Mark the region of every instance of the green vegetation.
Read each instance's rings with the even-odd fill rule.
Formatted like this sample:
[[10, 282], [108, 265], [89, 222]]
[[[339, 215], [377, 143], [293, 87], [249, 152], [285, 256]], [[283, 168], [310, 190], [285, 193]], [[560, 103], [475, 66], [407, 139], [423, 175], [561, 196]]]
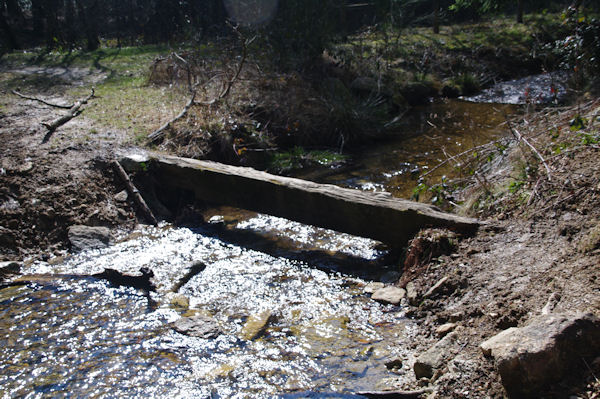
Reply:
[[296, 169], [300, 169], [309, 166], [319, 165], [322, 166], [331, 166], [342, 163], [347, 160], [347, 156], [332, 151], [322, 150], [318, 150], [308, 151], [301, 147], [295, 147], [289, 151], [281, 152], [275, 152], [272, 156], [269, 163], [268, 169], [277, 173], [288, 173]]

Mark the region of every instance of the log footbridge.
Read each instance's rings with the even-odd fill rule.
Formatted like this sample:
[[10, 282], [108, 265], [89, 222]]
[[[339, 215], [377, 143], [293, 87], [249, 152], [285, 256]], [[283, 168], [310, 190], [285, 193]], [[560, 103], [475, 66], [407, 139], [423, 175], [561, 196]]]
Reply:
[[474, 232], [482, 223], [477, 220], [443, 212], [429, 205], [393, 197], [386, 193], [376, 193], [344, 188], [328, 184], [320, 184], [300, 179], [279, 176], [245, 167], [239, 167], [217, 163], [149, 153], [125, 156], [120, 160], [123, 167], [130, 172], [144, 170], [149, 172], [160, 184], [192, 191], [198, 199], [218, 205], [226, 205], [284, 218], [303, 223], [380, 241], [392, 247], [403, 247], [420, 229], [428, 227], [441, 227], [464, 233]]

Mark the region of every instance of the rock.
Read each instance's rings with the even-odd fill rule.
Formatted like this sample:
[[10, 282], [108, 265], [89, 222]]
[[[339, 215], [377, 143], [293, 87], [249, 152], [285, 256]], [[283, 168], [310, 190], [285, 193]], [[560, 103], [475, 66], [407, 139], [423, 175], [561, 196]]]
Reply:
[[374, 292], [371, 298], [379, 302], [389, 304], [398, 305], [405, 296], [407, 291], [398, 287], [393, 286], [389, 286], [380, 289]]
[[416, 305], [418, 298], [418, 292], [416, 286], [414, 282], [408, 282], [406, 286], [406, 295], [408, 300], [411, 305]]
[[556, 306], [560, 301], [561, 297], [560, 295], [556, 293], [552, 293], [549, 298], [547, 302], [543, 308], [541, 312], [541, 314], [546, 315], [552, 313], [552, 312]]
[[222, 332], [216, 322], [211, 318], [201, 315], [189, 317], [184, 317], [174, 322], [172, 326], [174, 330], [182, 334], [194, 337], [209, 339], [215, 338], [222, 334]]
[[171, 298], [170, 303], [173, 306], [177, 308], [188, 309], [189, 307], [189, 298], [182, 294], [176, 294]]
[[137, 274], [124, 273], [114, 269], [106, 268], [103, 272], [92, 275], [93, 278], [104, 279], [117, 286], [127, 286], [148, 291], [155, 291], [156, 287], [151, 280], [154, 276], [153, 271], [145, 267], [142, 267]]
[[18, 166], [17, 171], [18, 173], [25, 174], [29, 172], [33, 169], [34, 166], [32, 162], [28, 161], [26, 162], [25, 162], [21, 165]]
[[262, 334], [268, 323], [271, 317], [271, 312], [267, 310], [257, 315], [250, 316], [244, 325], [240, 333], [240, 337], [245, 340], [252, 340], [256, 338]]
[[431, 378], [436, 370], [440, 369], [450, 358], [454, 357], [458, 350], [457, 346], [458, 332], [452, 332], [439, 341], [429, 349], [418, 357], [415, 362], [413, 368], [417, 379], [424, 378]]
[[114, 197], [115, 201], [122, 202], [126, 202], [128, 198], [128, 194], [126, 190], [124, 190], [114, 195]]
[[15, 238], [13, 232], [8, 229], [1, 226], [0, 227], [0, 246], [2, 246], [8, 249], [14, 247], [15, 243]]
[[520, 328], [512, 327], [483, 342], [480, 347], [485, 356], [493, 356], [505, 389], [510, 397], [538, 397], [543, 390], [568, 375], [572, 376], [583, 363], [582, 359], [588, 357], [592, 359], [600, 354], [600, 319], [591, 314], [582, 314], [565, 313], [543, 315], [534, 317], [526, 326]]
[[390, 360], [385, 362], [385, 365], [387, 369], [395, 369], [402, 368], [403, 364], [403, 360], [399, 358], [395, 358], [397, 359], [392, 359]]
[[364, 288], [364, 292], [368, 294], [372, 294], [376, 291], [385, 287], [385, 284], [381, 282], [369, 282]]
[[453, 313], [452, 313], [449, 318], [449, 320], [451, 323], [455, 323], [464, 319], [464, 313], [460, 311], [454, 313]]
[[10, 261], [6, 262], [0, 262], [0, 279], [8, 278], [9, 277], [20, 274], [20, 271], [22, 267], [22, 263], [13, 261]]
[[440, 292], [444, 289], [446, 284], [450, 281], [450, 277], [446, 276], [442, 278], [427, 291], [423, 296], [425, 298], [431, 297]]
[[453, 323], [446, 323], [442, 325], [441, 325], [436, 328], [435, 332], [438, 337], [443, 337], [454, 330], [457, 326], [457, 324]]
[[91, 249], [105, 248], [109, 246], [111, 238], [110, 231], [107, 227], [95, 227], [80, 225], [74, 225], [68, 228], [68, 237], [74, 251], [81, 251]]

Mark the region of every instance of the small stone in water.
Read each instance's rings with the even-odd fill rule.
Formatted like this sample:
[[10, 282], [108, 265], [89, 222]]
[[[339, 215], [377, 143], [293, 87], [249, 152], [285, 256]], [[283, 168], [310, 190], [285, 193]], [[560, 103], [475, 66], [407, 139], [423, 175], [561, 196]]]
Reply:
[[267, 325], [271, 316], [271, 311], [265, 311], [257, 315], [250, 316], [244, 325], [241, 331], [240, 335], [242, 339], [247, 340], [252, 340], [256, 338], [263, 332]]
[[364, 292], [369, 294], [373, 294], [376, 291], [385, 287], [385, 284], [381, 282], [369, 282], [364, 288]]
[[208, 339], [215, 338], [222, 334], [222, 332], [215, 321], [205, 316], [199, 315], [200, 316], [184, 317], [178, 320], [173, 323], [173, 329], [182, 334], [190, 336]]
[[173, 296], [170, 302], [174, 307], [186, 309], [189, 308], [189, 300], [186, 296], [181, 294], [176, 294], [178, 295]]
[[404, 289], [397, 287], [393, 286], [389, 286], [378, 290], [374, 292], [371, 298], [379, 302], [392, 304], [394, 305], [398, 305], [404, 297], [406, 293]]

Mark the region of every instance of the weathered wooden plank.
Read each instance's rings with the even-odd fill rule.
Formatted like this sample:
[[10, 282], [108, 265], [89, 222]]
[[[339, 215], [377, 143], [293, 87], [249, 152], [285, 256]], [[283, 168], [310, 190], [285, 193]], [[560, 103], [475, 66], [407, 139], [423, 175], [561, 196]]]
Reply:
[[320, 184], [300, 179], [278, 176], [250, 168], [227, 165], [209, 161], [204, 161], [154, 154], [146, 154], [142, 156], [125, 156], [121, 162], [125, 168], [134, 169], [143, 165], [160, 183], [193, 191], [198, 199], [211, 203], [237, 207], [351, 234], [374, 239], [395, 247], [403, 246], [421, 229], [427, 227], [445, 227], [464, 232], [475, 231], [481, 222], [476, 220], [442, 212], [436, 208], [425, 204], [394, 198], [385, 193], [376, 193], [344, 188], [328, 184]]

